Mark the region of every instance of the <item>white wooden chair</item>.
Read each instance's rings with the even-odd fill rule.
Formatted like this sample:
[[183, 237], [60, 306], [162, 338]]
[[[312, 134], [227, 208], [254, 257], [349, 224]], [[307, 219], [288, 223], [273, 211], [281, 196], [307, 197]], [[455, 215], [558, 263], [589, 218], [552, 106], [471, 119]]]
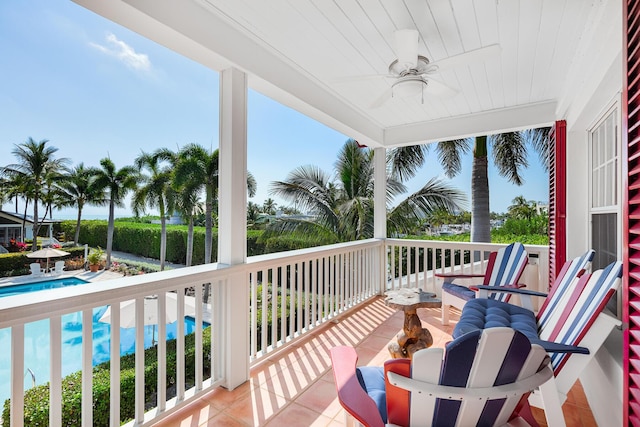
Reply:
[[550, 410], [549, 415], [561, 415], [547, 418], [549, 425], [564, 426], [564, 421], [553, 383], [553, 377], [549, 357], [541, 346], [533, 344], [521, 333], [510, 328], [493, 328], [482, 331], [478, 330], [457, 339], [448, 344], [446, 349], [436, 348], [423, 349], [415, 353], [412, 361], [408, 359], [395, 359], [385, 362], [384, 371], [379, 367], [366, 367], [356, 368], [357, 356], [352, 347], [336, 347], [331, 350], [334, 378], [340, 403], [347, 412], [365, 426], [426, 426], [455, 425], [518, 426], [537, 425], [534, 420], [520, 417], [518, 411], [522, 398], [531, 391], [548, 383], [550, 387], [544, 387], [546, 401]]

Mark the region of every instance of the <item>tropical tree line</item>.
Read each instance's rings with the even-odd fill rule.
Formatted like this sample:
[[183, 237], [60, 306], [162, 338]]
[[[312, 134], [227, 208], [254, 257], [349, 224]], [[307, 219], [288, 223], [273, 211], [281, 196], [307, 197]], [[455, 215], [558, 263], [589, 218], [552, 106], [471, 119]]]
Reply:
[[[136, 216], [150, 207], [160, 212], [162, 234], [160, 261], [163, 269], [166, 247], [166, 216], [176, 210], [188, 223], [187, 266], [192, 263], [194, 218], [204, 213], [205, 225], [205, 262], [211, 262], [214, 218], [217, 207], [219, 171], [219, 150], [208, 150], [197, 144], [190, 144], [175, 152], [163, 147], [151, 153], [142, 152], [132, 164], [118, 169], [109, 157], [100, 160], [100, 167], [86, 167], [81, 163], [71, 168], [69, 159], [55, 157], [57, 149], [44, 140], [37, 142], [30, 138], [25, 143], [16, 145], [13, 152], [18, 162], [0, 168], [0, 198], [15, 199], [17, 209], [19, 197], [25, 201], [25, 216], [30, 203], [33, 209], [33, 234], [37, 237], [41, 222], [38, 210], [39, 203], [45, 206], [45, 215], [55, 208], [74, 207], [78, 213], [74, 240], [78, 242], [82, 208], [87, 205], [108, 206], [107, 267], [111, 264], [115, 207], [121, 206], [128, 193], [133, 192], [132, 207]], [[548, 128], [527, 131], [396, 148], [387, 151], [387, 234], [392, 236], [410, 233], [428, 218], [443, 212], [449, 214], [464, 211], [466, 207], [465, 195], [444, 181], [432, 177], [421, 189], [398, 202], [396, 198], [406, 192], [405, 181], [413, 177], [425, 162], [431, 145], [435, 145], [436, 152], [448, 178], [461, 172], [461, 157], [473, 150], [473, 167], [471, 191], [471, 242], [490, 242], [489, 189], [487, 175], [489, 147], [492, 147], [493, 159], [500, 174], [514, 184], [523, 185], [521, 170], [527, 167], [527, 146], [536, 149], [545, 167], [548, 161]], [[373, 237], [374, 185], [373, 151], [349, 138], [338, 153], [332, 174], [312, 165], [296, 167], [284, 180], [271, 183], [270, 193], [297, 206], [288, 213], [306, 213], [271, 218], [266, 226], [265, 239], [284, 232], [315, 245], [363, 239]], [[274, 215], [277, 205], [269, 198], [261, 208], [250, 202], [247, 207], [248, 224], [260, 223], [260, 214]], [[250, 197], [255, 194], [257, 183], [249, 172], [247, 185]], [[516, 210], [522, 214], [526, 209], [520, 205]]]
[[[164, 269], [166, 249], [166, 216], [177, 211], [188, 224], [187, 255], [186, 264], [191, 265], [193, 253], [193, 235], [194, 217], [204, 211], [206, 232], [205, 249], [205, 262], [210, 264], [213, 244], [213, 218], [218, 192], [219, 156], [218, 150], [208, 150], [197, 144], [190, 144], [175, 152], [165, 148], [158, 149], [152, 153], [141, 152], [132, 164], [118, 168], [109, 157], [101, 159], [98, 167], [87, 167], [82, 162], [72, 167], [70, 159], [55, 157], [58, 149], [50, 145], [48, 140], [36, 141], [30, 137], [25, 143], [15, 145], [12, 153], [16, 158], [16, 162], [0, 168], [0, 198], [3, 203], [14, 199], [18, 212], [18, 200], [24, 200], [24, 217], [31, 206], [33, 214], [33, 235], [37, 237], [43, 219], [55, 209], [74, 208], [78, 211], [74, 241], [79, 242], [80, 224], [84, 207], [88, 205], [108, 207], [108, 227], [106, 251], [106, 268], [110, 268], [113, 241], [115, 208], [123, 206], [127, 195], [132, 193], [132, 209], [137, 216], [149, 209], [158, 209], [162, 228], [161, 239], [160, 268]], [[257, 184], [252, 175], [248, 174], [248, 191], [250, 196], [255, 194]], [[39, 216], [39, 205], [45, 206], [44, 215]], [[32, 250], [38, 249], [34, 243]], [[204, 193], [204, 202], [200, 199]]]

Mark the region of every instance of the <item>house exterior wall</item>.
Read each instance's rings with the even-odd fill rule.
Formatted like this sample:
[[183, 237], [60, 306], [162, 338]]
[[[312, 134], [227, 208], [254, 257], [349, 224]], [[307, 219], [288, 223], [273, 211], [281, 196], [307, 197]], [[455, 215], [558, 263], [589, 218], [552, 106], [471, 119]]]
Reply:
[[[604, 114], [613, 106], [619, 105], [622, 87], [622, 3], [610, 0], [607, 5], [606, 13], [621, 23], [614, 33], [603, 28], [595, 28], [594, 33], [606, 35], [604, 45], [602, 38], [594, 40], [593, 43], [600, 43], [599, 49], [594, 48], [592, 52], [600, 61], [592, 71], [586, 72], [582, 69], [576, 71], [575, 79], [581, 80], [583, 84], [573, 86], [574, 90], [566, 94], [567, 106], [563, 111], [559, 111], [558, 119], [566, 119], [567, 125], [567, 258], [575, 257], [592, 247], [590, 232], [590, 178], [589, 131]], [[581, 375], [583, 386], [595, 417], [599, 424], [604, 421], [608, 425], [622, 425], [623, 388], [622, 345], [622, 331], [616, 329], [611, 335], [605, 345]], [[619, 139], [619, 154], [623, 148]], [[622, 257], [621, 249], [618, 256]], [[618, 241], [622, 241], [621, 234]]]

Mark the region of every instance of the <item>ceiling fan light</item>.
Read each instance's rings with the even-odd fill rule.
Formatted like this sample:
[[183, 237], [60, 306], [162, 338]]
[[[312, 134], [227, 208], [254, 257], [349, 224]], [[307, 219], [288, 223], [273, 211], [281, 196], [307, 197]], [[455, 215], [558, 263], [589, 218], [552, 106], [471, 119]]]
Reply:
[[400, 80], [396, 81], [392, 86], [392, 96], [398, 96], [404, 98], [411, 97], [422, 93], [423, 89], [427, 86], [427, 82], [421, 78], [417, 77], [413, 78], [407, 78]]

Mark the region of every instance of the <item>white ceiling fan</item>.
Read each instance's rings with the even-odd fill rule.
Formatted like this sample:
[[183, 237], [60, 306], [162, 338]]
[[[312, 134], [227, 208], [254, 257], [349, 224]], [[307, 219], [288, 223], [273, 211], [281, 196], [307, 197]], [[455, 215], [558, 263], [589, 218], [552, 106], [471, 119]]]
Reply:
[[408, 97], [420, 94], [424, 102], [424, 92], [438, 96], [451, 96], [456, 94], [457, 90], [434, 78], [433, 74], [445, 69], [468, 64], [479, 61], [483, 61], [499, 54], [500, 46], [495, 44], [432, 62], [426, 57], [418, 53], [419, 34], [417, 30], [404, 29], [395, 31], [394, 36], [394, 49], [397, 58], [388, 66], [388, 74], [375, 76], [388, 78], [392, 80], [390, 88], [383, 93], [371, 104], [369, 108], [378, 108], [391, 98], [396, 96], [403, 97]]

